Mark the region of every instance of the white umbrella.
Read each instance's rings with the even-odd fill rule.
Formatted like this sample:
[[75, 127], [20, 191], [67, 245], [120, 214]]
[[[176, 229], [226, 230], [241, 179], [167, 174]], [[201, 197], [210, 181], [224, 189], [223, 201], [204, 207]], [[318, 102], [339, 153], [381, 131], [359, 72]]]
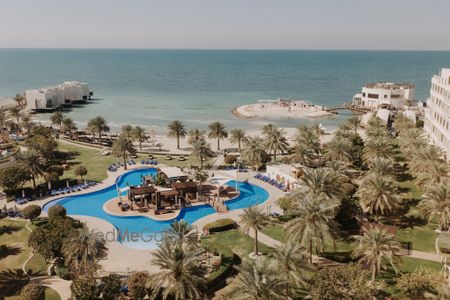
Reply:
[[67, 180], [66, 183], [67, 188], [69, 188], [70, 187], [69, 180]]
[[22, 193], [22, 198], [25, 198], [26, 194], [25, 196], [25, 191], [23, 188]]
[[48, 183], [48, 190], [51, 190], [52, 188], [50, 180]]

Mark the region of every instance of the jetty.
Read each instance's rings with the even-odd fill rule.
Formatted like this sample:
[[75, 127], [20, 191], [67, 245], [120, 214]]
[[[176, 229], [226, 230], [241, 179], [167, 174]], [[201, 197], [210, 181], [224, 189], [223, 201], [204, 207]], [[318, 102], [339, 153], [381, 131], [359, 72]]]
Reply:
[[349, 110], [353, 112], [354, 113], [360, 114], [364, 114], [371, 111], [369, 110], [371, 109], [363, 107], [348, 103], [344, 103], [344, 104], [332, 107], [324, 107], [324, 111], [325, 110], [331, 113], [337, 114], [339, 110]]

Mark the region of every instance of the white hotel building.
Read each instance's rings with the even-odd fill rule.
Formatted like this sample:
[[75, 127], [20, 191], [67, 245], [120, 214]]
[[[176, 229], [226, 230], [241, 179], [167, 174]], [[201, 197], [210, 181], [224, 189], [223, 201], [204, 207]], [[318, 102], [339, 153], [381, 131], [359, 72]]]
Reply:
[[90, 90], [88, 84], [75, 81], [68, 81], [70, 82], [65, 82], [56, 86], [38, 89], [27, 90], [25, 91], [26, 109], [36, 111], [49, 111], [57, 109], [62, 106], [69, 106], [76, 102], [86, 102], [93, 94]]
[[432, 77], [431, 82], [430, 96], [427, 100], [427, 107], [425, 117], [424, 129], [433, 143], [437, 146], [441, 147], [447, 153], [447, 159], [450, 159], [450, 129], [449, 131], [450, 121], [450, 68], [443, 68], [439, 74]]
[[397, 83], [380, 82], [376, 83], [371, 83], [367, 84], [362, 88], [362, 92], [354, 95], [352, 104], [361, 107], [370, 109], [387, 108], [402, 108], [407, 105], [411, 105], [414, 100], [415, 95], [415, 85], [408, 83]]

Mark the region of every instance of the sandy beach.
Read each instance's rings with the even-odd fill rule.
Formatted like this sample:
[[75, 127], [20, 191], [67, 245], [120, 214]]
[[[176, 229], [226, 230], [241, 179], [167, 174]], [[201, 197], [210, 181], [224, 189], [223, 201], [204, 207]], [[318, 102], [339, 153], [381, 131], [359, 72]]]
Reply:
[[248, 104], [246, 105], [242, 105], [236, 108], [232, 111], [235, 116], [242, 118], [271, 117], [278, 117], [301, 118], [318, 118], [332, 116], [333, 114], [325, 110], [319, 106], [313, 105], [296, 109], [291, 109], [291, 107], [270, 106], [268, 107], [263, 105], [257, 104]]

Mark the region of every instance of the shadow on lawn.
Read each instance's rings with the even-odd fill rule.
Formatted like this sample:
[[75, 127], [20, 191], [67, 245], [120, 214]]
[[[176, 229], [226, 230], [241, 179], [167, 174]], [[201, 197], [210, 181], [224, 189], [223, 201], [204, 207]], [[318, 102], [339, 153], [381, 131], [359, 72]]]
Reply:
[[0, 298], [18, 295], [23, 287], [27, 285], [29, 282], [30, 277], [25, 274], [22, 269], [7, 269], [0, 272]]
[[23, 252], [22, 247], [16, 246], [0, 245], [0, 260], [12, 255], [17, 255]]
[[13, 225], [2, 225], [4, 226], [0, 226], [0, 236], [4, 234], [11, 234], [13, 233], [21, 230], [21, 227]]

